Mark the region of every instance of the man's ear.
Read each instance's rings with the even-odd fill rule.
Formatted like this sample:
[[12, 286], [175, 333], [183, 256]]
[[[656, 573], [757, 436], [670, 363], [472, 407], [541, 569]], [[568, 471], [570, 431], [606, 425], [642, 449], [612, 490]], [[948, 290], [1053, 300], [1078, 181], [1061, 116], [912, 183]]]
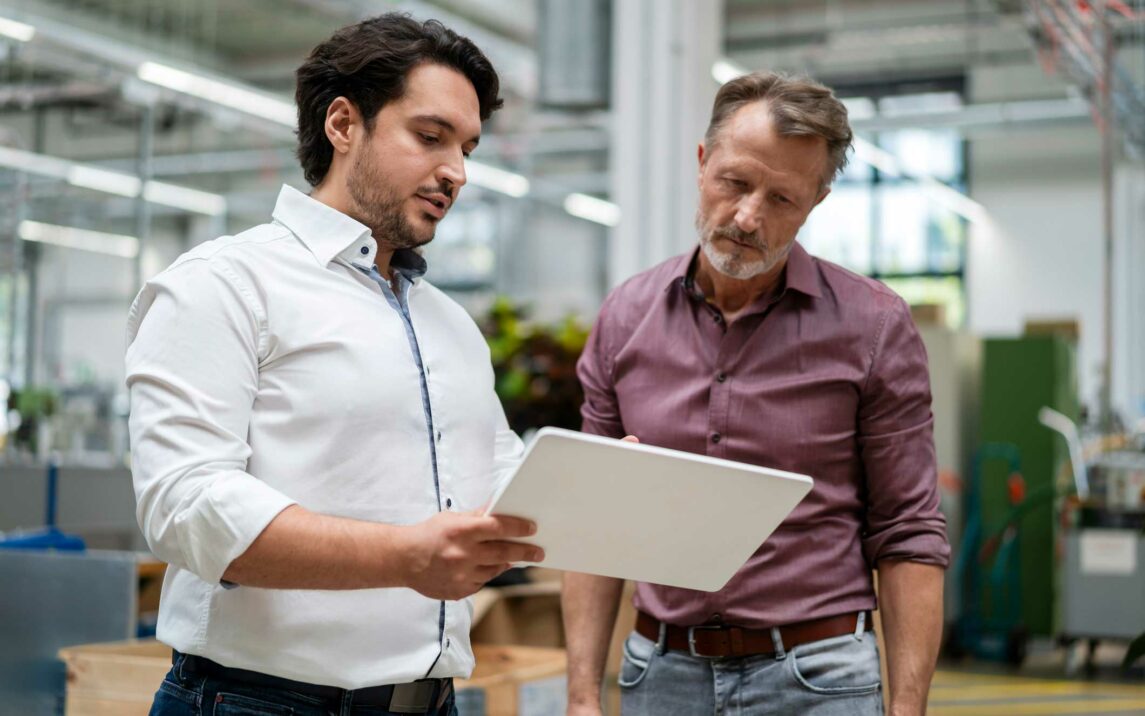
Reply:
[[705, 142], [699, 142], [697, 150], [698, 167], [697, 178], [697, 184], [701, 186], [703, 179], [703, 171], [710, 153], [704, 143]]
[[816, 200], [812, 208], [818, 206], [831, 192], [831, 187], [829, 186], [822, 190], [819, 196]]
[[362, 125], [360, 113], [355, 105], [346, 98], [341, 96], [334, 99], [328, 107], [324, 126], [326, 135], [336, 153], [347, 154], [355, 139], [355, 132], [359, 130]]

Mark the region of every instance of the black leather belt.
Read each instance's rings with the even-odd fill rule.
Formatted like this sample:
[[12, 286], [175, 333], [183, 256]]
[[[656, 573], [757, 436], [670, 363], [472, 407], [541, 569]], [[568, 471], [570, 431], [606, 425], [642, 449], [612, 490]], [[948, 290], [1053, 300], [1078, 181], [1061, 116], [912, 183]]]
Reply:
[[346, 694], [351, 694], [353, 705], [374, 706], [384, 708], [394, 713], [407, 714], [426, 714], [435, 713], [443, 706], [453, 690], [452, 679], [425, 679], [407, 683], [347, 690], [336, 687], [296, 681], [247, 670], [227, 667], [204, 657], [173, 651], [173, 662], [183, 655], [182, 673], [186, 674], [199, 675], [257, 687], [291, 692], [339, 704]]

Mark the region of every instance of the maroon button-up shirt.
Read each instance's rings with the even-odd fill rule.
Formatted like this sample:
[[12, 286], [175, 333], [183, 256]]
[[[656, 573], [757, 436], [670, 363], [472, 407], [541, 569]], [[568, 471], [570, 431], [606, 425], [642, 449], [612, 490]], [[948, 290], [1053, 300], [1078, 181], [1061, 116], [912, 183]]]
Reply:
[[[761, 298], [730, 325], [704, 299], [689, 275], [696, 251], [672, 259], [627, 281], [608, 295], [577, 368], [585, 393], [583, 431], [612, 437], [633, 434], [645, 443], [811, 475], [815, 488], [720, 592], [709, 593], [642, 583], [637, 586], [636, 607], [677, 626], [703, 624], [718, 614], [725, 623], [766, 628], [875, 607], [870, 569], [881, 559], [901, 559], [946, 566], [950, 560], [944, 519], [939, 511], [926, 352], [904, 301], [881, 283], [812, 257], [797, 243], [789, 255], [782, 291]], [[695, 528], [686, 513], [663, 516]]]

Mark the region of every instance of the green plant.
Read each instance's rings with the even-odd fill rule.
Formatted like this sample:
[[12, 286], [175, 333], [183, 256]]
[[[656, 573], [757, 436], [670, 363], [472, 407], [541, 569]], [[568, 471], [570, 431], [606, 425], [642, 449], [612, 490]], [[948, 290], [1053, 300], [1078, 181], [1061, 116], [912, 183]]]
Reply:
[[39, 425], [54, 415], [58, 407], [58, 397], [54, 391], [48, 388], [31, 387], [13, 391], [9, 397], [9, 408], [15, 409], [20, 417], [20, 423], [14, 435], [14, 445], [25, 446], [34, 453], [38, 449]]
[[511, 428], [519, 433], [530, 429], [550, 426], [577, 429], [580, 425], [579, 409], [584, 396], [574, 369], [587, 340], [589, 330], [571, 315], [552, 327], [527, 321], [527, 309], [499, 296], [481, 323], [490, 350], [498, 393]]

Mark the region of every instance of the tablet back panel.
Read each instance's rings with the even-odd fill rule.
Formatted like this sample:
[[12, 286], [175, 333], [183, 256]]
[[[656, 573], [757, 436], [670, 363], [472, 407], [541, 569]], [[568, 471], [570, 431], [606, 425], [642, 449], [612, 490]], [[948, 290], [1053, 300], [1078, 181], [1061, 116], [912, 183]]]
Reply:
[[807, 476], [547, 427], [539, 432], [514, 476], [496, 497], [489, 513], [526, 517], [537, 522], [538, 534], [526, 541], [546, 548], [546, 567], [707, 591], [720, 590], [810, 490], [813, 483]]

